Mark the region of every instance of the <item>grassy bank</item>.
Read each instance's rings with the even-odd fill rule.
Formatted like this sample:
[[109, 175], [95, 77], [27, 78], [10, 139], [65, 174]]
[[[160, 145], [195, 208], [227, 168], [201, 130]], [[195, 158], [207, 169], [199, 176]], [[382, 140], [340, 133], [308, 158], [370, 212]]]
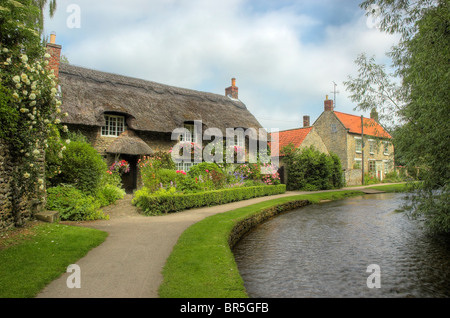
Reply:
[[409, 190], [408, 184], [407, 183], [403, 183], [401, 184], [392, 184], [378, 185], [369, 187], [367, 188], [371, 189], [388, 192], [404, 192]]
[[46, 285], [66, 271], [68, 265], [75, 263], [90, 250], [106, 240], [107, 233], [97, 230], [79, 227], [37, 222], [25, 229], [3, 232], [0, 236], [0, 298], [28, 298], [36, 296]]
[[189, 227], [180, 237], [163, 270], [164, 279], [159, 291], [160, 298], [243, 298], [248, 297], [228, 242], [232, 230], [240, 222], [273, 207], [297, 200], [307, 200], [314, 204], [324, 200], [335, 200], [364, 194], [360, 191], [347, 190], [349, 191], [339, 191], [316, 193], [281, 198], [263, 202], [250, 206], [211, 216]]

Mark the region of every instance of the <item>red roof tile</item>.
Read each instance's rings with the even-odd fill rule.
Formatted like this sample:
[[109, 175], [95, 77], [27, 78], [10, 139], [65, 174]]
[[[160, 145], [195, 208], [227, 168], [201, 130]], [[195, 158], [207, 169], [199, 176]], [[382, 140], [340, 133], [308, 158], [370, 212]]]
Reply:
[[312, 127], [308, 127], [306, 128], [302, 128], [283, 131], [272, 133], [271, 136], [278, 136], [279, 140], [278, 146], [277, 148], [276, 144], [268, 143], [271, 148], [271, 154], [279, 153], [281, 149], [291, 143], [297, 148], [300, 146], [306, 137], [312, 129]]
[[[334, 112], [338, 118], [349, 131], [351, 133], [361, 134], [361, 117], [359, 116], [344, 113], [335, 111]], [[367, 135], [384, 138], [391, 138], [391, 135], [378, 123], [374, 120], [370, 118], [363, 118], [364, 126], [364, 134]]]

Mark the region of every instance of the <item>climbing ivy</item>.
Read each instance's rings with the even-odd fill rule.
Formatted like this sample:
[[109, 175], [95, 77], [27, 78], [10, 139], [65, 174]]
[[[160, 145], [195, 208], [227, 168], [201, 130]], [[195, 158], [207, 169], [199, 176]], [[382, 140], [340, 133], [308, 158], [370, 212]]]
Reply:
[[24, 195], [31, 197], [38, 195], [42, 200], [45, 187], [45, 182], [42, 170], [42, 165], [36, 164], [45, 157], [45, 149], [49, 146], [47, 141], [51, 127], [60, 124], [61, 111], [60, 107], [61, 103], [58, 94], [56, 76], [47, 68], [49, 56], [45, 51], [39, 36], [37, 23], [40, 12], [32, 0], [0, 0], [0, 65], [0, 114], [1, 130], [0, 137], [7, 146], [13, 161], [10, 163], [14, 170], [12, 185], [12, 196], [13, 211], [17, 210]]

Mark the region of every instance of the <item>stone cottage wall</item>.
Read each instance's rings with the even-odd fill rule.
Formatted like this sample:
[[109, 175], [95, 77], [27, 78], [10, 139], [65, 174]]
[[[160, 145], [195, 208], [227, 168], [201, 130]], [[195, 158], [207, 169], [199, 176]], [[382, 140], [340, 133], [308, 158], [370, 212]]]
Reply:
[[341, 160], [342, 168], [345, 170], [349, 168], [348, 164], [347, 143], [347, 130], [331, 111], [324, 111], [314, 124], [315, 129], [317, 133], [321, 138], [329, 152], [335, 153]]
[[[389, 165], [388, 172], [393, 171], [394, 167], [393, 161], [394, 149], [393, 145], [391, 141], [389, 141], [388, 154], [384, 154], [384, 149], [383, 140], [375, 137], [368, 136], [364, 136], [364, 164], [364, 172], [367, 173], [369, 172], [369, 161], [377, 161], [381, 163], [382, 173], [383, 177], [385, 174], [385, 165], [388, 164]], [[347, 142], [348, 146], [347, 150], [348, 162], [349, 169], [353, 169], [357, 159], [362, 159], [362, 152], [356, 152], [356, 140], [361, 137], [361, 135], [348, 133], [347, 136]], [[374, 146], [373, 152], [370, 151], [370, 140], [373, 140]]]

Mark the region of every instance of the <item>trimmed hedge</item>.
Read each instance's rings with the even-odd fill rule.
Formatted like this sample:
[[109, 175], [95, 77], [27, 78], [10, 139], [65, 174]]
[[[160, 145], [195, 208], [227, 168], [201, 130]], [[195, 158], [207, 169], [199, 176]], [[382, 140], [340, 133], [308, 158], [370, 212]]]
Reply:
[[201, 207], [218, 205], [259, 197], [285, 193], [287, 187], [283, 184], [271, 186], [259, 186], [236, 188], [225, 189], [186, 194], [158, 195], [153, 195], [143, 190], [138, 191], [133, 199], [132, 203], [144, 211], [144, 215], [159, 215], [172, 212], [176, 212], [188, 209]]

